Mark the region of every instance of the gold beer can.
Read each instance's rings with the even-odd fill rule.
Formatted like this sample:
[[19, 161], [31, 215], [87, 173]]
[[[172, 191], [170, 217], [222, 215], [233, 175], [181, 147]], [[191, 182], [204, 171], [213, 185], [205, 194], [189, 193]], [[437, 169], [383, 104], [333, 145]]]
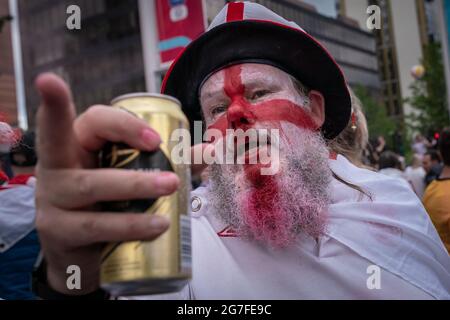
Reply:
[[174, 163], [171, 158], [171, 151], [180, 141], [171, 141], [171, 135], [174, 130], [181, 129], [189, 130], [189, 123], [182, 111], [180, 102], [172, 97], [158, 94], [136, 93], [121, 96], [115, 99], [111, 103], [113, 107], [124, 109], [147, 122], [149, 126], [159, 133], [162, 141], [159, 150], [152, 152], [144, 152], [120, 143], [108, 143], [100, 154], [100, 166], [106, 168], [115, 168], [145, 171], [171, 171], [177, 174], [180, 179], [180, 186], [175, 193], [156, 199], [139, 199], [127, 201], [116, 201], [102, 203], [103, 210], [111, 212], [132, 212], [150, 215], [161, 215], [170, 219], [170, 226], [168, 230], [153, 242], [138, 241], [107, 244], [102, 256], [101, 273], [101, 286], [115, 296], [128, 296], [166, 293], [179, 291], [187, 284], [191, 277], [191, 244], [190, 221], [188, 215], [188, 198], [190, 190], [190, 168], [188, 164]]

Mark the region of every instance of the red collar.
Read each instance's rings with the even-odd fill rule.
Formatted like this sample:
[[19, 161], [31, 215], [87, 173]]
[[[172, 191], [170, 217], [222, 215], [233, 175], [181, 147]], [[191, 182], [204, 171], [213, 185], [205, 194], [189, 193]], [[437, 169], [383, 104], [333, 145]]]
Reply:
[[9, 177], [1, 170], [0, 171], [0, 185], [4, 183], [9, 181]]
[[19, 185], [25, 185], [27, 184], [29, 179], [35, 175], [32, 174], [20, 174], [22, 175], [17, 175], [10, 179], [8, 184]]
[[[0, 186], [0, 191], [3, 190], [10, 189], [19, 186], [23, 185], [27, 185], [30, 178], [34, 176], [33, 174], [20, 174], [22, 175], [17, 175], [11, 179], [9, 181], [7, 176], [4, 185]], [[1, 170], [0, 172], [0, 181], [3, 181], [3, 176], [1, 176]]]

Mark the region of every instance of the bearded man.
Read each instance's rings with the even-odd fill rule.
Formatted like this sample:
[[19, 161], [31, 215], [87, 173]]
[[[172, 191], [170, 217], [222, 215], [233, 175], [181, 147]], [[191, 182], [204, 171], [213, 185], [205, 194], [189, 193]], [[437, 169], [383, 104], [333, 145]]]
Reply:
[[[203, 119], [207, 127], [227, 134], [227, 129], [277, 129], [280, 135], [276, 145], [279, 149], [278, 170], [274, 175], [261, 175], [262, 164], [214, 164], [209, 167], [209, 184], [192, 191], [193, 278], [189, 285], [177, 295], [171, 297], [198, 299], [392, 299], [444, 299], [450, 297], [450, 260], [422, 205], [405, 183], [354, 166], [342, 156], [330, 154], [326, 141], [336, 137], [349, 121], [351, 103], [344, 76], [334, 60], [322, 46], [295, 23], [286, 20], [260, 5], [245, 2], [228, 4], [216, 17], [207, 32], [189, 45], [173, 64], [164, 81], [162, 92], [177, 97], [191, 122]], [[69, 90], [61, 80], [49, 74], [38, 77], [37, 82], [43, 101], [38, 113], [39, 133], [39, 157], [37, 203], [37, 223], [47, 263], [47, 278], [42, 280], [49, 297], [68, 298], [73, 295], [89, 298], [102, 298], [98, 276], [102, 243], [111, 241], [152, 240], [167, 229], [168, 223], [162, 217], [125, 214], [95, 213], [95, 202], [160, 196], [172, 193], [179, 186], [177, 177], [169, 173], [128, 172], [109, 169], [92, 169], [96, 153], [106, 141], [121, 141], [143, 150], [154, 150], [160, 142], [157, 134], [142, 121], [122, 111], [96, 105], [76, 119]], [[75, 263], [83, 269], [82, 290], [71, 291], [66, 288], [66, 268]]]

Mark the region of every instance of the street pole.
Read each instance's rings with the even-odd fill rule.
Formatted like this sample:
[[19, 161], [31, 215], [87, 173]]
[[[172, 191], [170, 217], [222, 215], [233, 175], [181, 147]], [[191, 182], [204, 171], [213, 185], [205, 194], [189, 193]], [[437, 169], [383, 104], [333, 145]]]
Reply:
[[20, 28], [20, 23], [18, 5], [18, 0], [9, 0], [9, 6], [10, 14], [13, 18], [11, 22], [11, 33], [13, 54], [14, 68], [15, 77], [16, 97], [17, 110], [19, 127], [24, 130], [28, 130], [28, 119], [26, 106], [25, 93], [23, 70], [22, 53], [21, 43]]
[[160, 68], [160, 59], [158, 49], [158, 36], [156, 20], [155, 4], [155, 0], [139, 0], [138, 4], [139, 6], [139, 11], [141, 34], [141, 41], [142, 45], [145, 74], [146, 86], [147, 91], [153, 93], [158, 93], [160, 90], [160, 84], [157, 80], [158, 72]]

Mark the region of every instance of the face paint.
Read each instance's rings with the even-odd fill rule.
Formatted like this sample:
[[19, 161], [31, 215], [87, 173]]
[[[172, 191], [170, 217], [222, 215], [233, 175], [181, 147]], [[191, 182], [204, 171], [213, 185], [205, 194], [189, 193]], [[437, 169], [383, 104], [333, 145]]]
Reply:
[[[242, 77], [251, 72], [244, 73], [242, 65], [236, 65], [228, 68], [220, 72], [224, 78], [223, 91], [230, 101], [227, 111], [218, 118], [215, 122], [208, 126], [208, 129], [218, 129], [224, 136], [226, 129], [241, 129], [246, 130], [252, 127], [253, 124], [258, 121], [271, 121], [275, 124], [284, 121], [290, 122], [299, 127], [317, 131], [317, 126], [309, 115], [305, 109], [305, 105], [299, 105], [299, 103], [307, 104], [307, 99], [292, 96], [293, 86], [289, 88], [291, 92], [290, 97], [286, 98], [275, 97], [266, 99], [257, 103], [251, 103], [245, 98], [246, 88], [242, 81]], [[280, 74], [275, 74], [275, 78], [280, 78]], [[286, 78], [279, 81], [286, 82]], [[216, 79], [211, 79], [207, 81], [213, 81]], [[280, 96], [286, 96], [285, 93]]]
[[[308, 113], [307, 99], [302, 97], [296, 90], [288, 75], [271, 66], [245, 64], [230, 67], [215, 74], [207, 81], [202, 89], [202, 104], [209, 129], [218, 129], [225, 138], [227, 129], [240, 129], [244, 131], [255, 128], [280, 129], [281, 148], [284, 152], [281, 157], [282, 168], [278, 174], [266, 176], [260, 174], [261, 164], [227, 165], [211, 165], [211, 202], [216, 213], [240, 236], [257, 240], [275, 247], [284, 247], [290, 245], [301, 231], [312, 236], [317, 236], [324, 230], [325, 216], [321, 213], [327, 202], [326, 184], [328, 184], [327, 155], [325, 144], [317, 131], [317, 126]], [[216, 105], [228, 107], [225, 112], [214, 118], [213, 112]], [[252, 100], [252, 95], [262, 89], [270, 92]]]

